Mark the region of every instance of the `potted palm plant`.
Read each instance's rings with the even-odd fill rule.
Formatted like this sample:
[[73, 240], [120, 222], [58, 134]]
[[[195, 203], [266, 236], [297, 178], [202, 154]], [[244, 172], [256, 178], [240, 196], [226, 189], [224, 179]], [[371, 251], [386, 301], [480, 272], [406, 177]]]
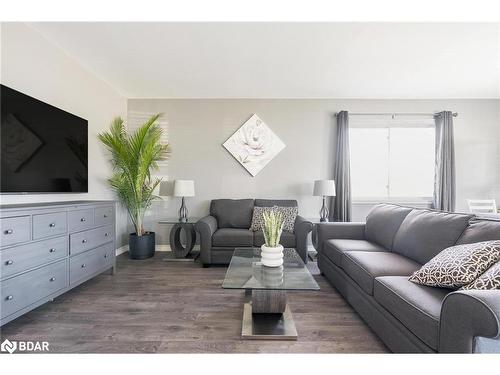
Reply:
[[263, 212], [263, 224], [262, 228], [265, 242], [261, 247], [261, 261], [264, 266], [271, 267], [280, 267], [283, 263], [283, 246], [279, 243], [282, 232], [284, 221], [283, 213], [271, 211], [269, 212]]
[[121, 203], [126, 207], [136, 232], [129, 235], [129, 255], [131, 259], [144, 259], [154, 256], [155, 250], [155, 233], [144, 229], [144, 214], [154, 199], [159, 198], [153, 193], [161, 181], [161, 178], [152, 178], [151, 171], [158, 168], [158, 162], [167, 158], [170, 152], [169, 145], [161, 143], [162, 130], [157, 121], [160, 115], [156, 114], [138, 128], [135, 132], [128, 134], [125, 129], [124, 120], [120, 117], [115, 118], [111, 124], [110, 130], [103, 132], [98, 135], [99, 140], [103, 143], [111, 154], [111, 161], [113, 168], [113, 176], [108, 180], [110, 185], [117, 195]]

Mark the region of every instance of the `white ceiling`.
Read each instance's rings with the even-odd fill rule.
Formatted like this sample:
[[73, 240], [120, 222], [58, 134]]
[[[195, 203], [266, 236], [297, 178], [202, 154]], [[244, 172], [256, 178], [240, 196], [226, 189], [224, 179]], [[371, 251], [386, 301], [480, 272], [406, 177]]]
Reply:
[[455, 24], [337, 23], [104, 23], [31, 23], [29, 24], [127, 97], [132, 98], [500, 98], [500, 24]]

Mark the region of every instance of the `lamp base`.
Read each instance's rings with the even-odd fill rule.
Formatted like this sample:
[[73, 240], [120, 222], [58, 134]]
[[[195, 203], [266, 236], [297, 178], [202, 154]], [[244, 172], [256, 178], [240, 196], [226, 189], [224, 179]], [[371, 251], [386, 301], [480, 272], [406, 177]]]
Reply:
[[320, 222], [328, 222], [329, 211], [326, 205], [326, 196], [323, 196], [323, 203], [319, 213], [320, 215]]
[[186, 198], [182, 197], [181, 206], [179, 210], [179, 222], [183, 222], [184, 223], [188, 222], [188, 210], [185, 204], [185, 199]]

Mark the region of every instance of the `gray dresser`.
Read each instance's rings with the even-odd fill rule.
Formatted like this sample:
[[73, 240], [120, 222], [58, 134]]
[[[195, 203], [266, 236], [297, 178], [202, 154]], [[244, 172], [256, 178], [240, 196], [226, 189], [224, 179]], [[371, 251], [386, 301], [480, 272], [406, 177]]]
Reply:
[[1, 291], [0, 308], [0, 326], [16, 318], [95, 276], [105, 271], [114, 272], [115, 266], [115, 201], [72, 201], [71, 202], [5, 205], [0, 206], [0, 287]]

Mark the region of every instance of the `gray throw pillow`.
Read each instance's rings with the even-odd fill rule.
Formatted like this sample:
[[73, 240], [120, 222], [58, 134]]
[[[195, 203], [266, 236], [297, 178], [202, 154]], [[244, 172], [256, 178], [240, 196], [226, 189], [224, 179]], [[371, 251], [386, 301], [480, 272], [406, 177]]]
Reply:
[[271, 207], [258, 207], [254, 207], [254, 208], [250, 230], [255, 231], [263, 230], [262, 229], [264, 223], [263, 216], [263, 212], [269, 212], [273, 211], [282, 213], [283, 217], [284, 217], [283, 230], [289, 232], [294, 233], [294, 226], [296, 218], [298, 214], [298, 207], [281, 207], [277, 206]]
[[474, 289], [479, 290], [487, 290], [500, 289], [500, 262], [497, 262], [492, 266], [485, 272], [474, 281], [473, 282], [462, 287], [461, 290], [470, 290]]
[[409, 280], [415, 283], [428, 286], [452, 288], [458, 288], [468, 284], [475, 280], [492, 265], [500, 260], [500, 240], [495, 241], [487, 241], [470, 244], [465, 244], [454, 246], [447, 248], [442, 251], [409, 277]]

